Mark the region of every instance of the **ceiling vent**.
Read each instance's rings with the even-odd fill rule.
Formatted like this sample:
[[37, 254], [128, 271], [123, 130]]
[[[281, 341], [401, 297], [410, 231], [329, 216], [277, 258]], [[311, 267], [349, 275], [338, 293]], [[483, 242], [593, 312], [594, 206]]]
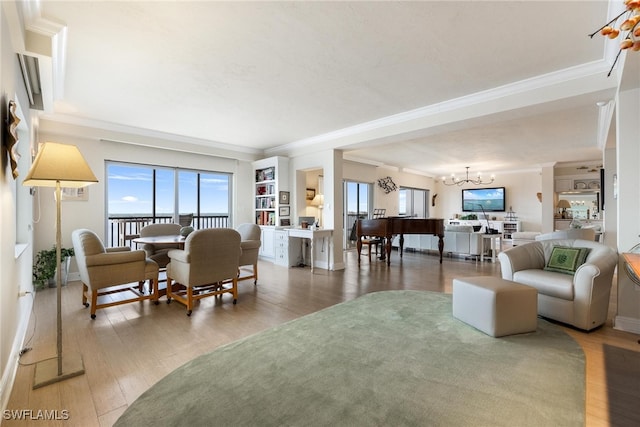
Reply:
[[29, 100], [30, 109], [44, 110], [44, 106], [42, 92], [42, 88], [39, 69], [39, 63], [38, 58], [32, 56], [21, 54], [17, 54], [21, 69], [24, 82]]

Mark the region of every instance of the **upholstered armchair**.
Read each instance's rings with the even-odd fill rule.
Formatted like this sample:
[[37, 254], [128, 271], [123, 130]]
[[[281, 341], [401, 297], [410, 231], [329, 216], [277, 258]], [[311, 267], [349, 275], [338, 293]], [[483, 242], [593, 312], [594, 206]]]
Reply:
[[[142, 249], [146, 252], [146, 256], [156, 262], [160, 268], [164, 268], [169, 262], [168, 252], [172, 249], [179, 249], [181, 244], [173, 243], [171, 244], [144, 244]], [[140, 237], [164, 236], [171, 235], [179, 235], [180, 233], [181, 225], [172, 223], [166, 223], [164, 224], [150, 224], [144, 227], [140, 231]]]
[[[596, 242], [592, 239], [588, 240], [560, 239], [562, 240], [539, 240], [505, 250], [498, 255], [503, 279], [534, 287], [538, 292], [538, 315], [562, 322], [587, 331], [606, 323], [612, 280], [618, 259], [616, 251], [605, 245]], [[557, 272], [550, 263], [555, 246], [560, 246], [579, 249], [588, 248], [588, 254], [583, 264], [575, 263], [577, 267], [574, 271]]]
[[[95, 319], [97, 309], [104, 308], [121, 304], [149, 299], [153, 300], [157, 305], [158, 297], [158, 276], [159, 268], [157, 263], [147, 258], [144, 250], [137, 250], [133, 251], [128, 247], [105, 248], [100, 238], [92, 231], [85, 229], [79, 229], [72, 232], [72, 239], [76, 260], [83, 285], [82, 302], [84, 306], [91, 307], [91, 318]], [[108, 298], [110, 294], [126, 292], [135, 296], [127, 298]], [[150, 287], [148, 294], [139, 288], [139, 283], [149, 281]], [[105, 297], [103, 302], [99, 302], [99, 297]], [[90, 297], [91, 303], [86, 302]]]
[[238, 295], [237, 290], [239, 262], [242, 251], [240, 234], [236, 230], [225, 228], [203, 229], [192, 232], [185, 240], [184, 249], [178, 249], [170, 250], [168, 254], [170, 261], [167, 265], [167, 304], [174, 299], [187, 307], [188, 317], [192, 312], [194, 301], [207, 297], [231, 293], [233, 297], [233, 303], [236, 304]]
[[258, 263], [259, 249], [261, 245], [261, 230], [258, 225], [250, 223], [246, 223], [238, 225], [237, 230], [241, 237], [241, 244], [242, 252], [239, 263], [240, 267], [245, 266], [252, 266], [252, 275], [243, 275], [239, 272], [239, 281], [243, 280], [254, 279], [254, 285], [257, 284], [258, 274]]

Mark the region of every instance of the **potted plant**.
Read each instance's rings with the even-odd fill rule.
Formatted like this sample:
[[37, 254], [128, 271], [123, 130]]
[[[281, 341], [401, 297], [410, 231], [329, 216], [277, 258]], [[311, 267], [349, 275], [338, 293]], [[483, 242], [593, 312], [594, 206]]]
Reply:
[[[50, 287], [56, 287], [56, 249], [54, 245], [53, 249], [42, 250], [37, 253], [33, 268], [33, 279], [36, 289], [42, 289], [47, 285]], [[61, 253], [63, 280], [63, 285], [65, 285], [69, 264], [72, 256], [74, 256], [74, 252], [73, 248], [61, 248]]]

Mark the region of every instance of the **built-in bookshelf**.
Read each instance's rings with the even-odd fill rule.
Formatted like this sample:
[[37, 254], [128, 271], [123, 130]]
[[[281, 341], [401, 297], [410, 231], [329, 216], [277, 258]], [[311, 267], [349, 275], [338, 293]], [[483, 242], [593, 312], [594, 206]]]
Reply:
[[255, 198], [256, 224], [261, 225], [276, 225], [276, 217], [277, 199], [275, 175], [275, 166], [255, 170]]
[[271, 259], [275, 258], [275, 231], [277, 226], [288, 225], [292, 214], [290, 200], [288, 177], [288, 158], [277, 156], [253, 162], [254, 178], [254, 213], [255, 223], [261, 227], [261, 244], [259, 253], [262, 258]]
[[272, 157], [254, 162], [254, 180], [255, 184], [254, 195], [255, 223], [261, 226], [281, 226], [281, 219], [288, 219], [290, 216], [290, 211], [288, 185], [288, 159], [283, 157]]

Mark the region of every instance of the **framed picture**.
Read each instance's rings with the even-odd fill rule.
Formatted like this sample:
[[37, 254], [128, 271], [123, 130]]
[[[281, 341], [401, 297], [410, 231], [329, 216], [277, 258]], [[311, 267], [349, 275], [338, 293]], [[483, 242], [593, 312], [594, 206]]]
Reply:
[[289, 192], [287, 191], [280, 191], [279, 194], [279, 204], [289, 204], [290, 202]]
[[288, 206], [280, 206], [279, 209], [279, 215], [282, 216], [289, 216], [290, 214], [290, 206], [286, 205]]
[[280, 225], [283, 226], [290, 226], [290, 219], [288, 218], [284, 219], [281, 219], [280, 221]]
[[315, 195], [315, 189], [311, 189], [307, 188], [306, 191], [306, 199], [307, 201], [311, 201], [314, 199]]

